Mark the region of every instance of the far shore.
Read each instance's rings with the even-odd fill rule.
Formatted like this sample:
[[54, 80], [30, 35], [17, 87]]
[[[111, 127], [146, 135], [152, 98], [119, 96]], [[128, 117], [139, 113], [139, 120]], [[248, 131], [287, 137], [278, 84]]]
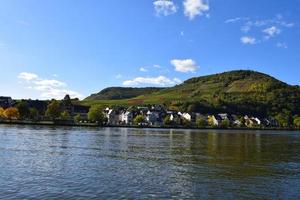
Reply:
[[204, 130], [252, 130], [271, 131], [269, 130], [276, 131], [300, 131], [300, 128], [289, 127], [283, 128], [285, 127], [251, 127], [253, 128], [247, 127], [227, 127], [229, 128], [221, 127], [198, 127], [190, 126], [186, 127], [182, 126], [150, 126], [128, 125], [100, 125], [96, 123], [68, 123], [49, 121], [27, 121], [17, 120], [14, 120], [10, 121], [0, 121], [0, 126], [1, 124], [12, 125], [30, 125], [37, 126], [35, 125], [42, 126], [55, 126], [76, 127], [89, 127], [118, 128], [128, 128], [149, 129], [178, 129], [185, 130], [183, 129]]

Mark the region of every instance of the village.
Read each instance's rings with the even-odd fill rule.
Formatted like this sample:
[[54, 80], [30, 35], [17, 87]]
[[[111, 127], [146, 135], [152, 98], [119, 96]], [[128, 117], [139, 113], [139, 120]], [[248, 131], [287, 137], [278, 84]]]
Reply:
[[[173, 110], [169, 110], [160, 105], [140, 106], [131, 106], [127, 107], [121, 106], [98, 108], [75, 104], [72, 103], [68, 94], [59, 104], [58, 101], [22, 100], [17, 102], [10, 97], [0, 97], [0, 107], [2, 111], [0, 114], [0, 118], [2, 122], [7, 122], [34, 121], [35, 123], [49, 121], [53, 121], [60, 124], [77, 125], [88, 125], [95, 124], [105, 126], [129, 126], [152, 127], [166, 127], [199, 128], [264, 128], [271, 127], [275, 128], [280, 126], [277, 120], [271, 117], [269, 118], [260, 118], [256, 116], [245, 115], [241, 116], [225, 113], [212, 114], [192, 112], [186, 112]], [[8, 114], [5, 117], [5, 110], [14, 110], [13, 114]], [[50, 106], [56, 102], [58, 107], [56, 108]]]

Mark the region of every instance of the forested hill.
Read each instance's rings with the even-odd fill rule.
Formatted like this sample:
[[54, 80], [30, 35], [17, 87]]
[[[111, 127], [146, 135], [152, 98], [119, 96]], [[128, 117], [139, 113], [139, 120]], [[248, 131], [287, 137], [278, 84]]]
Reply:
[[100, 93], [93, 94], [85, 99], [86, 100], [116, 100], [133, 98], [141, 95], [148, 94], [162, 90], [163, 88], [147, 87], [149, 88], [136, 88], [116, 87], [110, 87], [98, 92]]
[[[300, 115], [300, 90], [299, 86], [291, 86], [268, 75], [254, 71], [242, 70], [237, 71], [233, 71], [190, 79], [179, 85], [161, 90], [152, 93], [141, 90], [142, 95], [126, 101], [122, 101], [125, 105], [127, 101], [128, 104], [136, 102], [146, 104], [163, 104], [171, 109], [176, 109], [180, 110], [205, 112], [209, 113], [220, 112], [225, 112], [239, 114], [252, 114], [264, 116], [266, 115], [273, 116], [280, 113], [284, 113], [290, 116], [296, 114]], [[127, 89], [119, 90], [118, 95], [125, 98], [127, 94]]]

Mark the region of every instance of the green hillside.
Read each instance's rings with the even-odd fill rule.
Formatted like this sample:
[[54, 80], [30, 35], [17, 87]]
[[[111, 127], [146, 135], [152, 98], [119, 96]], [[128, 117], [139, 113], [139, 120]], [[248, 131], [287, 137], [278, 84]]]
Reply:
[[162, 88], [149, 87], [147, 88], [134, 88], [116, 87], [110, 87], [98, 92], [100, 93], [93, 94], [85, 99], [86, 100], [116, 100], [127, 99], [137, 97], [144, 94], [149, 94], [164, 89]]
[[284, 112], [289, 114], [289, 115], [300, 114], [300, 90], [299, 86], [291, 86], [268, 75], [253, 71], [239, 70], [241, 71], [233, 71], [190, 79], [179, 85], [174, 87], [162, 89], [152, 93], [145, 93], [137, 97], [120, 101], [85, 101], [84, 104], [105, 104], [110, 105], [119, 104], [126, 105], [149, 104], [163, 104], [171, 109], [176, 109], [180, 110], [206, 112], [208, 113], [221, 112], [248, 114], [254, 114], [263, 116], [268, 115], [273, 115]]

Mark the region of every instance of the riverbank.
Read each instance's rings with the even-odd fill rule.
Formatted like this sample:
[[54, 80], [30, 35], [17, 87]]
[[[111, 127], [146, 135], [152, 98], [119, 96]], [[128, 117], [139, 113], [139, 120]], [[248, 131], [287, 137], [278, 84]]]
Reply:
[[12, 120], [10, 121], [0, 121], [0, 124], [17, 125], [22, 125], [43, 126], [58, 126], [79, 127], [102, 127], [123, 128], [138, 128], [142, 129], [146, 128], [151, 129], [184, 129], [205, 130], [262, 130], [271, 131], [269, 130], [278, 131], [299, 131], [300, 129], [300, 128], [288, 127], [255, 127], [251, 128], [247, 127], [211, 127], [210, 126], [204, 127], [186, 126], [188, 127], [182, 126], [152, 126], [124, 125], [100, 125], [96, 123], [80, 123], [56, 121], [38, 121], [16, 120]]

